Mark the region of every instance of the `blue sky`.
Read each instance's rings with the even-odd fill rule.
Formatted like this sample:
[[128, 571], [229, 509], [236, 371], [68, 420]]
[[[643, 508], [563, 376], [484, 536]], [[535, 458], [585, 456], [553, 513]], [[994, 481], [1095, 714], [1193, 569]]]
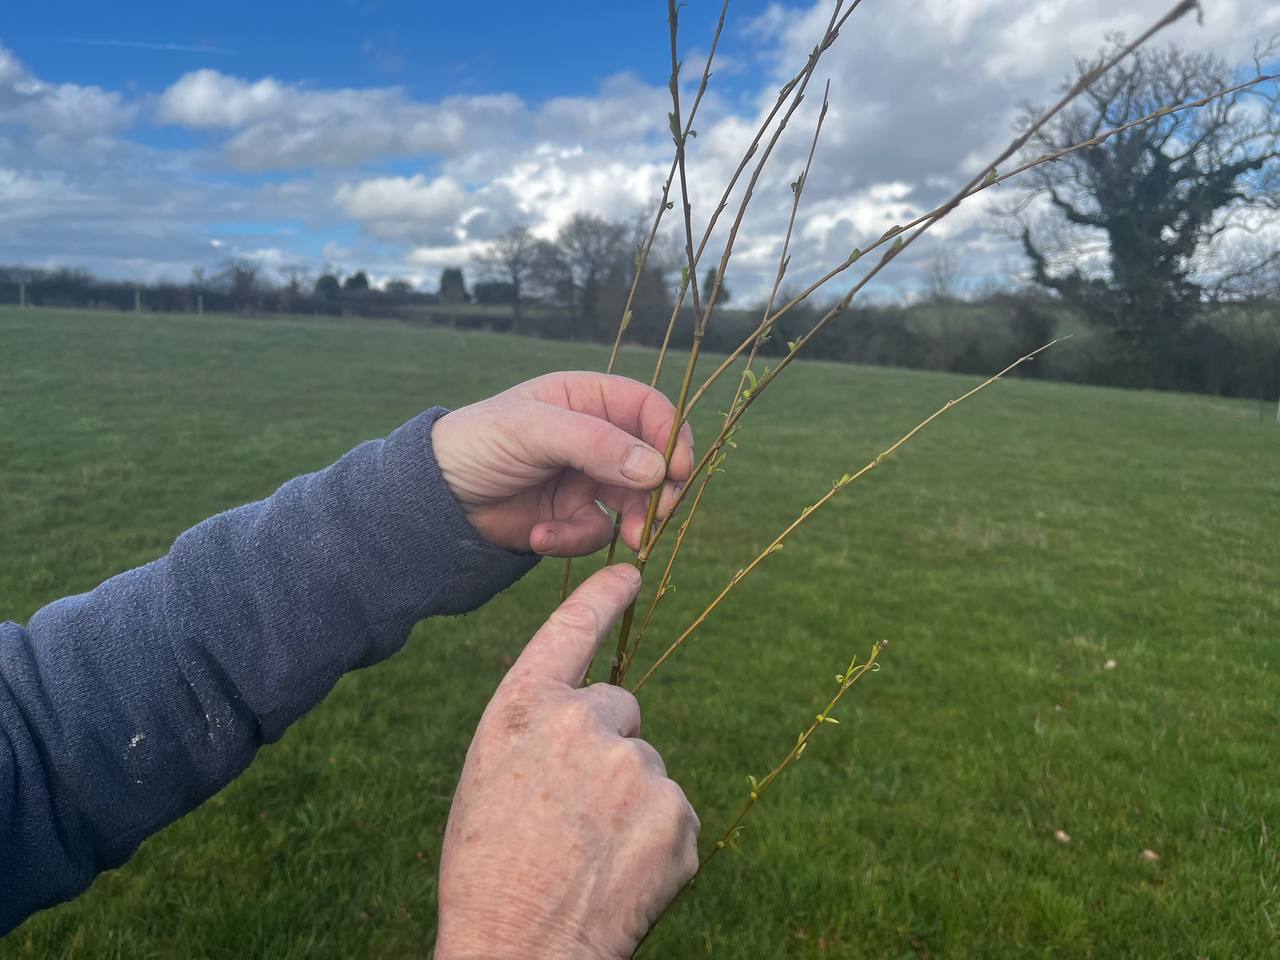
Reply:
[[[241, 0], [184, 0], [178, 3], [134, 2], [124, 5], [80, 1], [54, 4], [11, 4], [0, 24], [5, 42], [42, 78], [122, 89], [161, 91], [179, 73], [208, 66], [243, 75], [271, 74], [283, 80], [327, 87], [399, 84], [418, 98], [433, 99], [460, 92], [518, 91], [532, 101], [574, 93], [606, 76], [629, 71], [657, 84], [665, 80], [665, 4], [637, 2], [569, 2], [561, 0], [506, 4], [397, 2], [390, 0], [313, 3], [284, 0], [252, 3]], [[710, 36], [719, 7], [697, 2], [684, 11], [685, 27], [696, 37]], [[733, 6], [735, 20], [746, 23], [767, 7], [761, 0], [742, 0]], [[735, 34], [726, 38], [727, 49], [734, 46]]]
[[[272, 270], [368, 269], [375, 278], [406, 277], [431, 289], [443, 265], [463, 264], [497, 232], [519, 222], [548, 237], [577, 210], [628, 219], [651, 207], [670, 155], [666, 124], [667, 35], [663, 2], [421, 3], [375, 0], [304, 4], [293, 0], [77, 3], [11, 4], [0, 22], [0, 262], [83, 266], [109, 275], [177, 279], [235, 256], [253, 257]], [[1073, 56], [1089, 56], [1111, 30], [1135, 32], [1166, 9], [1167, 1], [1051, 0], [866, 0], [818, 73], [832, 81], [832, 109], [797, 230], [797, 283], [896, 221], [939, 201], [1006, 141], [1020, 99], [1046, 97], [1069, 71]], [[800, 65], [829, 14], [829, 0], [785, 4], [735, 0], [689, 168], [696, 213], [708, 211], [778, 83]], [[781, 144], [746, 225], [734, 277], [738, 290], [759, 291], [773, 272], [788, 207], [788, 188], [806, 149], [812, 102]], [[1206, 26], [1180, 26], [1170, 38], [1237, 58], [1268, 31], [1280, 31], [1280, 8], [1266, 0], [1206, 0]], [[1000, 237], [984, 204], [972, 204], [939, 233], [976, 281], [1007, 282], [1021, 270], [1016, 250]], [[695, 79], [720, 7], [718, 0], [690, 0], [681, 13], [687, 80]], [[889, 292], [910, 292], [935, 248], [924, 243], [888, 283]]]

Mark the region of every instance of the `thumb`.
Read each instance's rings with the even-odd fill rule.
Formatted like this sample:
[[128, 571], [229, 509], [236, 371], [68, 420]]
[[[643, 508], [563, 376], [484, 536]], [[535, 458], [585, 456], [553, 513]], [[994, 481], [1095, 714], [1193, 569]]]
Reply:
[[520, 426], [520, 439], [531, 460], [543, 466], [559, 468], [568, 467], [578, 470], [600, 483], [631, 489], [649, 490], [659, 485], [667, 471], [662, 453], [643, 440], [605, 419], [543, 403], [535, 403]]
[[583, 582], [534, 635], [508, 674], [508, 678], [539, 677], [576, 688], [580, 683], [602, 639], [638, 594], [642, 577], [632, 564], [615, 564], [599, 571]]

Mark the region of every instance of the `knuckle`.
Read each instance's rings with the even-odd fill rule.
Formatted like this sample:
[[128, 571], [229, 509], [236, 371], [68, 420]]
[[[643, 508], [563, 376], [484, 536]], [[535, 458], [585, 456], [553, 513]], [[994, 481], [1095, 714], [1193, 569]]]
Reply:
[[493, 699], [499, 703], [506, 703], [512, 701], [527, 701], [535, 699], [537, 685], [536, 681], [522, 670], [512, 670], [502, 682], [497, 693]]
[[700, 864], [700, 859], [696, 844], [691, 838], [686, 845], [681, 858], [680, 871], [685, 881], [697, 874]]
[[563, 728], [574, 731], [581, 731], [593, 727], [596, 722], [596, 716], [589, 703], [579, 696], [567, 701], [558, 708], [557, 715], [558, 721]]
[[700, 829], [700, 823], [682, 788], [673, 780], [666, 778], [662, 786], [665, 790], [668, 816], [672, 817], [692, 830], [695, 836]]
[[621, 687], [610, 684], [598, 685], [596, 687], [601, 687], [603, 692], [599, 695], [615, 701], [616, 708], [638, 718], [640, 714], [640, 708], [638, 700], [633, 693]]
[[605, 762], [617, 774], [631, 774], [643, 769], [643, 761], [632, 743], [620, 737], [613, 737], [605, 748]]
[[551, 619], [556, 628], [576, 633], [593, 634], [598, 633], [599, 623], [598, 616], [594, 608], [589, 604], [580, 600], [569, 600], [558, 608], [552, 615]]
[[624, 741], [638, 765], [647, 768], [651, 768], [655, 761], [661, 762], [656, 749], [646, 742], [635, 738], [630, 738]]
[[655, 774], [661, 778], [665, 778], [666, 772], [665, 764], [658, 750], [646, 741], [633, 738], [630, 742], [641, 761]]

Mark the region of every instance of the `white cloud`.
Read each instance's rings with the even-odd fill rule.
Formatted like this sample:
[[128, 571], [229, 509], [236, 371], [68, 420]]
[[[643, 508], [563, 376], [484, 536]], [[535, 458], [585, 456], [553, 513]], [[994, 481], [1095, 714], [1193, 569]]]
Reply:
[[203, 69], [185, 75], [161, 95], [156, 106], [157, 117], [161, 122], [172, 123], [198, 128], [236, 127], [273, 117], [288, 107], [285, 87], [270, 77], [252, 83], [209, 69]]
[[[268, 249], [276, 259], [310, 255], [379, 273], [423, 276], [447, 264], [464, 264], [486, 239], [518, 222], [547, 237], [579, 210], [619, 219], [651, 213], [670, 162], [666, 87], [624, 74], [535, 105], [508, 91], [421, 101], [399, 86], [328, 89], [251, 73], [243, 77], [207, 68], [184, 74], [156, 96], [142, 99], [98, 87], [44, 82], [0, 46], [0, 221], [15, 252], [33, 256], [72, 255], [104, 265], [127, 250], [129, 262], [206, 258], [217, 240], [217, 255]], [[831, 78], [831, 106], [793, 239], [793, 275], [801, 283], [898, 223], [937, 205], [1006, 143], [1021, 99], [1046, 101], [1072, 69], [1074, 57], [1093, 55], [1110, 30], [1137, 31], [1163, 13], [1171, 0], [925, 0], [861, 5], [824, 61], [808, 97], [755, 188], [755, 203], [742, 228], [730, 281], [741, 303], [769, 285], [792, 201], [790, 189], [807, 152], [821, 81]], [[698, 234], [757, 124], [773, 104], [779, 84], [803, 62], [829, 16], [829, 2], [816, 0], [801, 7], [774, 4], [750, 24], [729, 24], [726, 40], [734, 70], [716, 70], [688, 155], [690, 186]], [[1280, 29], [1280, 8], [1266, 0], [1205, 0], [1205, 26], [1186, 20], [1161, 38], [1242, 59], [1260, 34]], [[984, 270], [1003, 270], [1021, 256], [982, 232], [1006, 187], [965, 204], [936, 231], [954, 250], [980, 252]], [[134, 123], [158, 123], [198, 133], [199, 148], [151, 150], [124, 138]], [[235, 225], [286, 220], [308, 229], [278, 236]], [[709, 251], [714, 258], [738, 203], [732, 199]], [[912, 264], [886, 272], [888, 283], [913, 283]], [[690, 52], [684, 81], [695, 83], [702, 59]], [[244, 172], [283, 171], [258, 181]], [[910, 259], [929, 254], [923, 242]]]
[[399, 88], [320, 90], [284, 84], [270, 77], [252, 81], [205, 68], [185, 75], [158, 96], [154, 115], [159, 122], [199, 129], [223, 129], [233, 132], [225, 147], [227, 157], [235, 166], [250, 170], [295, 169], [304, 167], [349, 166], [382, 157], [405, 155], [452, 155], [509, 134], [512, 120], [521, 116], [525, 106], [516, 95], [504, 94], [447, 98], [437, 103], [414, 102]]
[[366, 180], [354, 185], [344, 184], [335, 193], [335, 201], [349, 217], [364, 224], [371, 234], [382, 239], [420, 241], [425, 237], [437, 238], [454, 236], [460, 225], [459, 221], [472, 202], [469, 194], [453, 179], [444, 176], [431, 181], [420, 174], [412, 177], [383, 177]]
[[30, 73], [11, 51], [0, 45], [0, 124], [11, 124], [23, 127], [37, 134], [54, 135], [71, 140], [83, 140], [124, 127], [131, 121], [136, 111], [134, 106], [126, 102], [121, 94], [104, 90], [98, 87], [67, 83], [53, 84], [43, 82]]

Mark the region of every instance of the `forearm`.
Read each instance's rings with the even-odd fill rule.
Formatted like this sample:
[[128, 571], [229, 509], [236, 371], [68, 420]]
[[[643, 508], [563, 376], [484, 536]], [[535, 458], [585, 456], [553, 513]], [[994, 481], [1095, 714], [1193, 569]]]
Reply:
[[76, 894], [101, 870], [124, 862], [144, 838], [199, 804], [242, 771], [261, 744], [278, 740], [288, 725], [317, 703], [345, 671], [377, 662], [395, 652], [422, 617], [472, 610], [530, 569], [534, 559], [498, 549], [479, 538], [457, 506], [436, 467], [429, 441], [436, 410], [412, 421], [385, 440], [364, 444], [325, 471], [294, 479], [266, 500], [212, 518], [182, 535], [163, 559], [114, 578], [91, 593], [59, 601], [36, 613], [26, 631], [10, 623], [0, 628], [0, 934], [32, 910]]

